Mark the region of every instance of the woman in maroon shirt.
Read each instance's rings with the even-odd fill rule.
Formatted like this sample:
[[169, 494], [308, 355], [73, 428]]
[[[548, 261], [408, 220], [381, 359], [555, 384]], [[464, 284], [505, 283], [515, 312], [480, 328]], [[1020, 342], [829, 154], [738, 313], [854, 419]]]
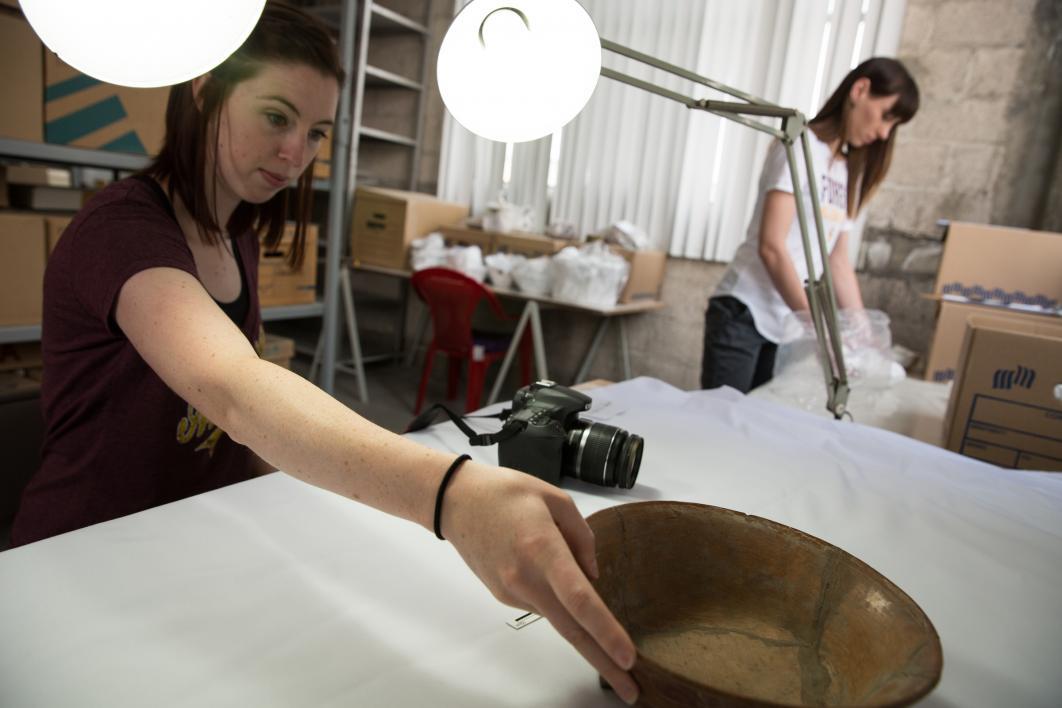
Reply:
[[46, 429], [42, 466], [26, 488], [12, 533], [14, 544], [23, 544], [250, 478], [259, 459], [300, 479], [444, 533], [472, 569], [500, 601], [541, 613], [631, 702], [638, 690], [627, 672], [634, 660], [633, 643], [593, 590], [586, 576], [596, 574], [593, 535], [566, 493], [530, 475], [468, 461], [451, 478], [437, 526], [433, 516], [441, 481], [453, 458], [376, 427], [299, 376], [259, 358], [254, 348], [261, 322], [257, 292], [258, 233], [270, 248], [278, 243], [287, 213], [288, 183], [297, 179], [298, 231], [289, 259], [301, 260], [314, 156], [333, 122], [342, 74], [333, 42], [320, 23], [294, 9], [269, 2], [256, 29], [237, 52], [212, 72], [172, 88], [167, 110], [165, 143], [156, 161], [142, 174], [113, 184], [91, 201], [71, 223], [51, 258], [45, 281], [43, 401]]

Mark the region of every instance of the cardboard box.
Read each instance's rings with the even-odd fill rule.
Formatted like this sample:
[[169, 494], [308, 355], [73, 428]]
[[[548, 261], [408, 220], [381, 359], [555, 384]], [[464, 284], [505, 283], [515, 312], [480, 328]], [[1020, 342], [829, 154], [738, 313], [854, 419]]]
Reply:
[[313, 171], [313, 175], [314, 179], [329, 179], [331, 174], [330, 166], [332, 154], [332, 149], [331, 134], [322, 141], [315, 160]]
[[0, 74], [0, 137], [39, 142], [43, 140], [42, 127], [43, 82], [42, 67], [43, 46], [28, 23], [21, 18], [4, 13], [0, 15], [0, 67], [5, 68]]
[[658, 300], [664, 277], [667, 258], [667, 253], [663, 251], [634, 251], [613, 245], [609, 248], [615, 253], [622, 256], [630, 265], [630, 270], [627, 282], [618, 299], [618, 303], [628, 303], [645, 300]]
[[0, 396], [7, 396], [29, 394], [33, 394], [39, 391], [43, 365], [40, 342], [0, 344]]
[[939, 313], [925, 374], [927, 380], [942, 382], [953, 379], [962, 343], [966, 318], [972, 314], [986, 314], [985, 308], [991, 307], [990, 313], [1018, 320], [1038, 321], [1037, 316], [1046, 316], [1055, 311], [1062, 300], [1062, 234], [955, 222], [950, 224], [946, 233], [942, 258], [932, 299], [940, 301]]
[[76, 189], [16, 184], [9, 187], [8, 194], [9, 200], [14, 208], [38, 211], [60, 211], [75, 212], [81, 209], [86, 200], [84, 191]]
[[354, 210], [352, 222], [352, 256], [355, 264], [400, 269], [407, 268], [409, 243], [443, 227], [459, 223], [468, 215], [469, 209], [467, 205], [446, 202], [426, 194], [379, 188], [358, 188], [355, 193]]
[[313, 169], [313, 179], [326, 180], [330, 179], [331, 175], [330, 162], [324, 162], [319, 159], [315, 161]]
[[41, 323], [43, 295], [43, 282], [46, 252], [44, 220], [40, 215], [8, 212], [0, 214], [0, 253], [5, 254], [0, 260], [0, 326], [11, 325], [32, 325]]
[[952, 391], [945, 420], [945, 441], [948, 449], [1004, 467], [1026, 469], [1062, 471], [1062, 324], [1020, 322], [1010, 318], [970, 317], [965, 333], [955, 386]]
[[288, 369], [290, 369], [291, 360], [295, 354], [295, 344], [293, 339], [267, 334], [265, 333], [259, 354], [261, 358]]
[[1050, 314], [1025, 311], [1009, 307], [946, 300], [940, 303], [939, 312], [925, 372], [925, 380], [941, 383], [951, 381], [955, 378], [968, 320], [974, 316], [991, 316], [1026, 323], [1043, 323], [1062, 322], [1062, 318]]
[[154, 156], [161, 147], [165, 129], [165, 113], [170, 87], [144, 89], [121, 87], [101, 82], [81, 73], [63, 62], [52, 52], [44, 51], [44, 140], [50, 143]]
[[1022, 229], [953, 222], [949, 226], [945, 235], [944, 247], [934, 293], [938, 297], [946, 295], [964, 297], [972, 301], [989, 302], [1006, 305], [1019, 304], [1051, 309], [1059, 307], [1062, 295], [1062, 234]]
[[69, 169], [53, 167], [42, 165], [8, 165], [5, 169], [7, 183], [14, 185], [28, 185], [67, 188], [73, 187], [72, 173]]
[[26, 372], [40, 369], [43, 365], [40, 342], [24, 342], [22, 343], [14, 343], [0, 344], [0, 372]]
[[499, 233], [464, 227], [449, 226], [438, 229], [447, 245], [470, 246], [479, 246], [484, 256], [494, 253], [496, 249], [496, 239]]
[[44, 215], [46, 242], [46, 251], [48, 258], [52, 254], [62, 234], [66, 228], [72, 221], [72, 217], [60, 215]]
[[258, 291], [261, 307], [314, 303], [316, 299], [317, 250], [318, 228], [316, 224], [307, 224], [305, 249], [303, 261], [300, 268], [296, 270], [291, 269], [286, 262], [286, 255], [294, 236], [295, 224], [290, 222], [286, 227], [284, 236], [275, 250], [267, 251], [264, 244], [260, 251]]
[[523, 255], [529, 258], [544, 256], [551, 256], [561, 250], [572, 242], [531, 233], [521, 232], [513, 232], [503, 233], [499, 232], [495, 234], [494, 244], [495, 252]]

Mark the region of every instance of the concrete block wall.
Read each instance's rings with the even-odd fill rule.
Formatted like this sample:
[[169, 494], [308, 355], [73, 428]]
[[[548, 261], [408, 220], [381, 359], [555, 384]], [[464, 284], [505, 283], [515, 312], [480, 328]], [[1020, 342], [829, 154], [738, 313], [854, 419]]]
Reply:
[[913, 122], [901, 128], [890, 176], [869, 209], [868, 226], [913, 235], [936, 236], [938, 218], [1037, 228], [1043, 223], [1043, 214], [1057, 165], [1062, 105], [1062, 2], [1055, 0], [909, 0], [899, 53], [918, 81], [923, 95], [922, 109]]

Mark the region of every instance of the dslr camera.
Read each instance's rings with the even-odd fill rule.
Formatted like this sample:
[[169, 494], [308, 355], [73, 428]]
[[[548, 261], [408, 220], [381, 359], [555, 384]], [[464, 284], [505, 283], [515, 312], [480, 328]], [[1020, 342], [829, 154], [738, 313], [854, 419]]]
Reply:
[[582, 393], [550, 381], [542, 380], [520, 389], [515, 394], [511, 411], [505, 421], [499, 445], [499, 463], [532, 475], [558, 486], [563, 476], [568, 476], [598, 485], [628, 489], [633, 487], [638, 474], [643, 448], [643, 438], [618, 428], [601, 423], [579, 420], [579, 413], [589, 410], [592, 398]]

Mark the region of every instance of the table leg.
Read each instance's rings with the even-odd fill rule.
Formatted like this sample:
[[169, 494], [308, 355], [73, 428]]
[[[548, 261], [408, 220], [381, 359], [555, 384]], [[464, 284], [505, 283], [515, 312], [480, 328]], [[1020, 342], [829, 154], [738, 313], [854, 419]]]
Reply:
[[359, 398], [364, 404], [369, 402], [359, 334], [357, 327], [355, 311], [351, 288], [349, 268], [343, 267], [340, 272], [340, 283], [345, 309], [346, 322], [353, 360], [353, 366], [357, 380]]
[[408, 368], [412, 367], [417, 353], [422, 342], [429, 323], [430, 313], [429, 309], [426, 305], [419, 308], [418, 320], [415, 327], [414, 338], [411, 346], [406, 353], [404, 357], [404, 366]]
[[625, 324], [625, 318], [621, 316], [618, 319], [619, 334], [621, 347], [624, 375], [624, 381], [632, 379], [629, 347], [628, 342]]
[[539, 379], [548, 379], [548, 374], [541, 326], [540, 311], [536, 302], [529, 300], [526, 304], [513, 335], [510, 345], [497, 375], [486, 405], [493, 404], [497, 399], [525, 329], [530, 325], [531, 329], [536, 363], [537, 375]]
[[609, 317], [602, 317], [597, 326], [591, 342], [573, 382], [575, 384], [585, 381], [592, 363], [599, 349], [601, 343], [609, 325]]
[[319, 335], [315, 349], [315, 351], [310, 368], [308, 376], [309, 381], [316, 384], [317, 382], [317, 375], [323, 352], [324, 342], [324, 335], [323, 330]]
[[[532, 341], [534, 352], [537, 376], [538, 380], [545, 380], [549, 378], [547, 367], [547, 363], [540, 314], [540, 309], [535, 301], [528, 304], [533, 306], [530, 312], [530, 321], [532, 329]], [[519, 342], [515, 338], [514, 343]]]
[[405, 329], [409, 306], [409, 295], [410, 285], [408, 280], [402, 280], [399, 285], [400, 287], [398, 326], [395, 339], [395, 345], [394, 352], [396, 360], [404, 359], [406, 342]]

